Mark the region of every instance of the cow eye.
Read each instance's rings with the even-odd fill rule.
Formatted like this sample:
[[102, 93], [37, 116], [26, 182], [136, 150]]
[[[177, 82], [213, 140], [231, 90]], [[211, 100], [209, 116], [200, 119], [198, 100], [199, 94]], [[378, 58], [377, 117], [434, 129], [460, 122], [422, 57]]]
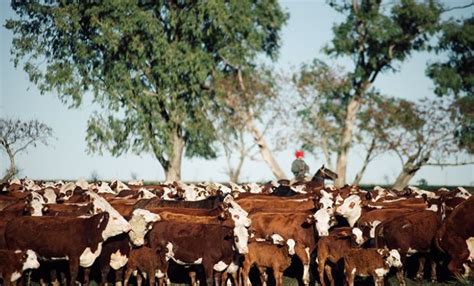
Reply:
[[239, 240], [237, 236], [234, 236], [234, 240], [237, 244], [239, 241]]

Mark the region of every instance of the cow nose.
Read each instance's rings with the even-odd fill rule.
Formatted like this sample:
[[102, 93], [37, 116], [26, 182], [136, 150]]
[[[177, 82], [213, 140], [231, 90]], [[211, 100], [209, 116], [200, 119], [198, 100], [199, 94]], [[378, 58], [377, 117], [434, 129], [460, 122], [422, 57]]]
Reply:
[[242, 247], [241, 255], [242, 254], [248, 254], [249, 252], [248, 246], [244, 246], [246, 247]]

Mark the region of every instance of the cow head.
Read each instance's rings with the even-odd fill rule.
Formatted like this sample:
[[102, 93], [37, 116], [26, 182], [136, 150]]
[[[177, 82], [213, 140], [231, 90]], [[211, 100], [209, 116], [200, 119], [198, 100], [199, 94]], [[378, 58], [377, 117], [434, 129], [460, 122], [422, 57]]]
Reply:
[[461, 187], [457, 187], [455, 190], [456, 194], [455, 193], [455, 197], [459, 197], [464, 199], [466, 200], [470, 198], [471, 196], [471, 195], [465, 188]]
[[103, 212], [109, 212], [110, 218], [106, 227], [102, 234], [103, 239], [105, 240], [110, 237], [123, 233], [127, 233], [131, 228], [130, 224], [103, 198], [94, 192], [92, 191], [87, 191], [86, 193], [93, 205], [94, 211], [95, 214]]
[[351, 195], [344, 200], [342, 204], [336, 207], [335, 212], [337, 214], [342, 216], [347, 219], [348, 223], [352, 228], [356, 222], [360, 217], [362, 210], [361, 202], [362, 204], [361, 198], [357, 195]]
[[401, 257], [398, 251], [399, 250], [394, 249], [390, 250], [386, 248], [382, 249], [379, 249], [377, 250], [381, 256], [382, 256], [386, 263], [389, 267], [394, 267], [398, 268], [402, 267]]
[[22, 268], [22, 272], [23, 271], [30, 269], [36, 269], [40, 267], [40, 263], [39, 262], [36, 254], [33, 250], [21, 251], [20, 252], [19, 250], [14, 252], [21, 255], [21, 263], [23, 264]]
[[314, 214], [309, 216], [306, 221], [308, 223], [314, 223], [319, 236], [328, 236], [329, 232], [329, 229], [336, 224], [336, 221], [332, 213], [329, 209], [321, 208]]
[[129, 222], [131, 226], [131, 231], [130, 229], [129, 235], [131, 242], [136, 246], [140, 246], [144, 244], [144, 238], [148, 231], [152, 228], [152, 224], [157, 221], [162, 220], [158, 214], [151, 213], [150, 211], [142, 209], [135, 209], [133, 213], [132, 217]]
[[24, 211], [32, 216], [42, 216], [43, 214], [43, 210], [45, 203], [45, 202], [42, 196], [38, 193], [34, 191], [31, 191], [26, 198], [25, 202], [26, 206]]
[[232, 219], [235, 223], [236, 226], [239, 226], [250, 227], [251, 223], [250, 217], [249, 219], [248, 217], [248, 213], [242, 208], [238, 204], [233, 198], [232, 196], [228, 195], [224, 198], [223, 204], [227, 209], [230, 214]]
[[330, 209], [331, 211], [333, 210], [334, 202], [333, 195], [323, 190], [321, 190], [321, 198], [319, 198], [318, 205], [316, 205], [320, 208]]
[[248, 245], [249, 233], [247, 228], [243, 226], [235, 226], [233, 229], [233, 233], [235, 246], [240, 254], [246, 254], [249, 252]]

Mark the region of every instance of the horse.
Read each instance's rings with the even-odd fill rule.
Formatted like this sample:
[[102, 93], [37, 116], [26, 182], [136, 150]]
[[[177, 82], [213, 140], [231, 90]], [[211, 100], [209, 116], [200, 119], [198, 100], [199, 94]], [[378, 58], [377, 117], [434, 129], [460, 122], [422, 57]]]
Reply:
[[[322, 165], [322, 167], [317, 170], [310, 181], [307, 182], [303, 181], [297, 182], [292, 184], [293, 187], [298, 185], [305, 184], [306, 186], [306, 190], [311, 190], [311, 192], [325, 188], [325, 179], [334, 180], [338, 178], [338, 174]], [[272, 195], [279, 196], [294, 196], [300, 193], [293, 191], [289, 185], [280, 183], [278, 187], [274, 189]]]
[[314, 175], [313, 176], [310, 182], [320, 184], [324, 187], [324, 180], [326, 179], [335, 181], [338, 177], [337, 173], [327, 168], [323, 165], [322, 166], [322, 167], [318, 169]]

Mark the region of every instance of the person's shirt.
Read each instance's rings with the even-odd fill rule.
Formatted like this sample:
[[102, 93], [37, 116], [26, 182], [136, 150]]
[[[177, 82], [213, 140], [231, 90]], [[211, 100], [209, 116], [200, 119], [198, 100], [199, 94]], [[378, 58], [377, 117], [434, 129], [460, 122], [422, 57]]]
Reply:
[[304, 161], [302, 158], [298, 158], [294, 160], [292, 164], [291, 170], [294, 175], [296, 179], [304, 179], [305, 175], [309, 172], [309, 167]]

